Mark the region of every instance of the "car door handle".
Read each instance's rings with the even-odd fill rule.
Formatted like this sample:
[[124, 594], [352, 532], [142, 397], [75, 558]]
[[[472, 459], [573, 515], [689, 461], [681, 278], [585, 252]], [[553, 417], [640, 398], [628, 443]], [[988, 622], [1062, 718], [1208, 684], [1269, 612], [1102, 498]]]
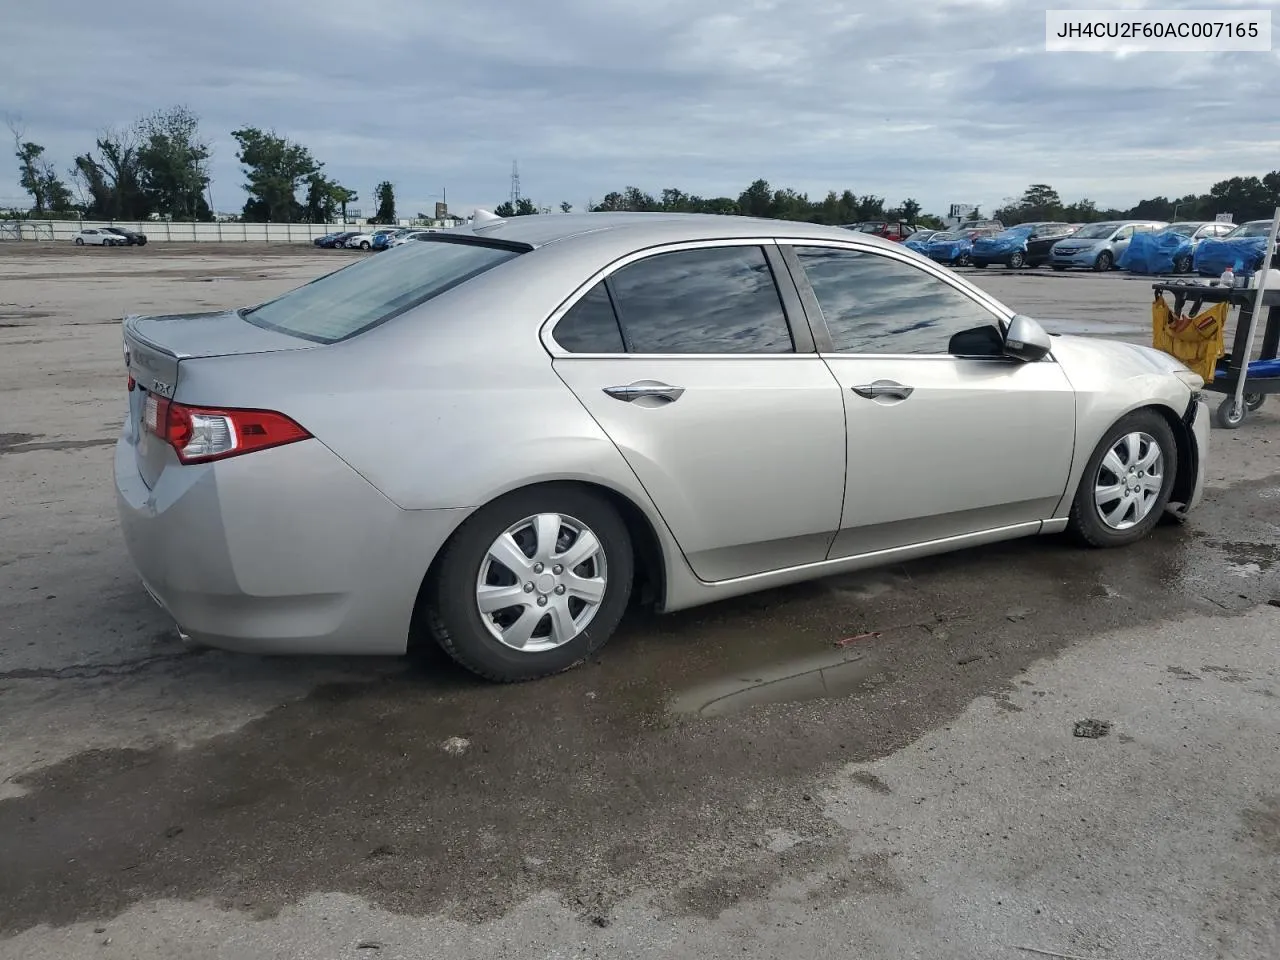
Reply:
[[651, 398], [674, 402], [685, 392], [683, 388], [656, 381], [638, 381], [625, 385], [613, 386], [602, 388], [606, 394], [616, 399], [626, 402], [632, 402], [645, 398]]
[[872, 383], [852, 387], [853, 391], [864, 398], [875, 399], [880, 397], [902, 400], [907, 399], [913, 392], [915, 388], [892, 381], [884, 380], [879, 380]]

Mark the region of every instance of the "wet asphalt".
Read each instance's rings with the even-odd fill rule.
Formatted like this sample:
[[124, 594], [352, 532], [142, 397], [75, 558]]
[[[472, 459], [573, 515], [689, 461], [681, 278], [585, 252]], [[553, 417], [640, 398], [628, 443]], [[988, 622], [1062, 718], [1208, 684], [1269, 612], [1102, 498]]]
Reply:
[[[1214, 434], [1222, 460], [1204, 503], [1187, 524], [1163, 523], [1147, 543], [1124, 551], [1090, 551], [1051, 535], [783, 589], [662, 618], [636, 610], [595, 660], [569, 673], [528, 685], [498, 686], [476, 681], [431, 649], [405, 660], [275, 661], [183, 648], [134, 582], [111, 526], [109, 450], [36, 421], [1, 425], [0, 465], [24, 500], [7, 508], [23, 544], [0, 543], [5, 648], [0, 693], [10, 795], [0, 801], [0, 935], [111, 918], [154, 900], [204, 901], [265, 920], [316, 893], [345, 893], [394, 913], [481, 922], [500, 918], [543, 890], [551, 890], [588, 926], [606, 927], [616, 907], [640, 891], [654, 891], [660, 917], [717, 918], [724, 910], [766, 898], [789, 874], [834, 856], [839, 829], [820, 803], [821, 786], [849, 765], [885, 759], [958, 718], [981, 695], [1014, 712], [1032, 665], [1109, 631], [1196, 618], [1233, 618], [1280, 599], [1280, 476], [1268, 445], [1280, 436], [1280, 419], [1270, 410], [1233, 436]], [[800, 846], [760, 865], [760, 836], [777, 833], [830, 839], [831, 846]], [[869, 868], [858, 883], [892, 894], [893, 879]], [[113, 728], [112, 700], [147, 736]], [[29, 507], [37, 490], [63, 504], [42, 514]], [[867, 773], [861, 785], [879, 795], [889, 789]], [[95, 716], [111, 733], [94, 736]]]

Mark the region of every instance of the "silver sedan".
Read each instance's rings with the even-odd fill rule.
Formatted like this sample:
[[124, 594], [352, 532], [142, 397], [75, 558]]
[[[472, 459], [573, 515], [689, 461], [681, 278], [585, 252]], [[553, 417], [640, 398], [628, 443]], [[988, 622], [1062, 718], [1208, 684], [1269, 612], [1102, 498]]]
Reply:
[[481, 211], [473, 223], [347, 266], [266, 303], [232, 312], [125, 319], [129, 413], [116, 449], [115, 476], [124, 537], [146, 588], [192, 640], [253, 652], [398, 654], [418, 635], [436, 639], [460, 664], [493, 681], [528, 680], [574, 667], [608, 641], [633, 597], [667, 612], [794, 582], [1022, 536], [1068, 532], [1094, 547], [1126, 546], [1146, 536], [1164, 513], [1183, 515], [1200, 499], [1209, 428], [1199, 377], [1172, 358], [1143, 346], [1051, 335], [959, 277], [898, 244], [837, 228], [743, 218], [650, 214], [533, 216], [503, 220]]

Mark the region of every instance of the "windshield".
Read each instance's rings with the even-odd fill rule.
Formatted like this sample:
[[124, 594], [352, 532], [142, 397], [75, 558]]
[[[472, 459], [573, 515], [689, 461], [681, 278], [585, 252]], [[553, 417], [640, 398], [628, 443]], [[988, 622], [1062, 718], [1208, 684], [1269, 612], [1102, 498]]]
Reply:
[[929, 239], [939, 241], [946, 241], [962, 239], [962, 235], [957, 232], [948, 231], [935, 234]]
[[1249, 222], [1241, 225], [1227, 235], [1224, 239], [1235, 239], [1255, 237], [1264, 238], [1270, 234], [1271, 221], [1264, 220]]
[[256, 325], [320, 343], [333, 343], [359, 334], [519, 255], [512, 249], [477, 243], [436, 240], [407, 244], [330, 273], [264, 304], [241, 312], [241, 316]]
[[1087, 225], [1073, 235], [1073, 239], [1103, 239], [1108, 237], [1117, 229], [1118, 224], [1111, 222], [1105, 222]]
[[1201, 227], [1201, 223], [1190, 222], [1188, 223], [1175, 223], [1166, 228], [1168, 231], [1178, 233], [1185, 236], [1191, 236]]

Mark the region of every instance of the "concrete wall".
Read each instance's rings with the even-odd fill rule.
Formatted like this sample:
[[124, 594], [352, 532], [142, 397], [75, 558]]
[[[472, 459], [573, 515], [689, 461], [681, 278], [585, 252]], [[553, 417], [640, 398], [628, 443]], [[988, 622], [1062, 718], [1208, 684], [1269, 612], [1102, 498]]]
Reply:
[[149, 242], [179, 241], [184, 242], [310, 243], [313, 239], [332, 232], [355, 229], [353, 225], [331, 224], [244, 223], [238, 222], [193, 223], [156, 221], [129, 222], [58, 220], [25, 220], [21, 221], [0, 221], [0, 240], [57, 241], [70, 242], [81, 229], [113, 226], [144, 233]]

